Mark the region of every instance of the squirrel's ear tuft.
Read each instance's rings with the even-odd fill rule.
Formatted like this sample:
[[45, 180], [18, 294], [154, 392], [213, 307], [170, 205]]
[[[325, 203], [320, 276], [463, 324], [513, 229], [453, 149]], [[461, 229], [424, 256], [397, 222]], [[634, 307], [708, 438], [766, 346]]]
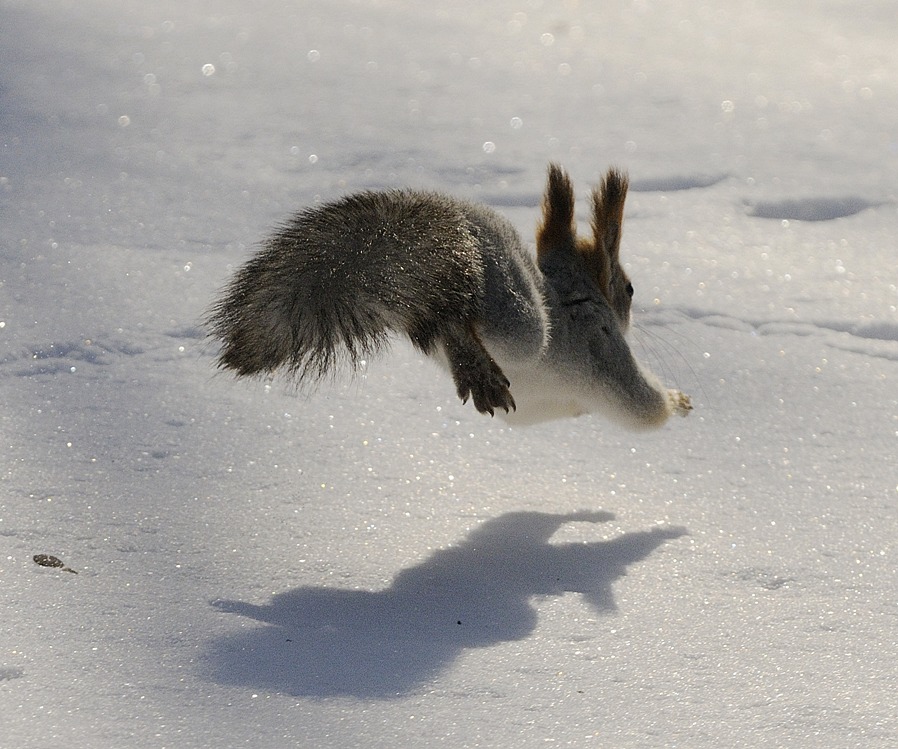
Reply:
[[628, 177], [617, 169], [609, 169], [601, 186], [596, 188], [592, 193], [593, 209], [592, 225], [597, 250], [603, 250], [613, 262], [618, 261], [622, 229], [624, 205], [628, 189]]
[[592, 225], [594, 238], [593, 265], [595, 269], [599, 286], [607, 296], [610, 291], [611, 277], [614, 268], [619, 267], [619, 259], [624, 206], [629, 184], [627, 176], [619, 170], [609, 169], [601, 186], [594, 189], [592, 196]]
[[542, 206], [543, 215], [537, 230], [537, 253], [540, 260], [553, 252], [573, 252], [576, 241], [576, 229], [574, 221], [574, 192], [569, 177], [561, 167], [555, 164], [549, 164], [547, 184]]

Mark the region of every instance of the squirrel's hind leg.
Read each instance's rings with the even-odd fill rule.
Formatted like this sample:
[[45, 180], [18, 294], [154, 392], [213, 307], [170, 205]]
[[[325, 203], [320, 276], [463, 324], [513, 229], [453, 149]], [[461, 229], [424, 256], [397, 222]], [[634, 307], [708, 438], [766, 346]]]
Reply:
[[464, 403], [471, 397], [478, 412], [494, 415], [495, 408], [503, 408], [506, 413], [515, 409], [515, 402], [509, 390], [510, 383], [500, 368], [488, 353], [472, 323], [467, 323], [442, 333], [440, 337], [459, 396]]

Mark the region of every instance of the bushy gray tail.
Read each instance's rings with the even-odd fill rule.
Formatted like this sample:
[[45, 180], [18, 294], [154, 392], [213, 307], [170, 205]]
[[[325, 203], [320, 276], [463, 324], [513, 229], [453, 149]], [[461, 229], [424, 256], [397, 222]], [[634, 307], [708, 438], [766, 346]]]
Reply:
[[384, 344], [388, 327], [382, 315], [349, 298], [342, 297], [327, 288], [312, 289], [302, 278], [302, 272], [293, 273], [280, 262], [278, 247], [272, 247], [254, 258], [239, 270], [222, 297], [212, 308], [208, 318], [210, 332], [222, 342], [217, 364], [222, 368], [231, 370], [239, 376], [251, 376], [283, 370], [298, 380], [319, 378], [336, 368], [344, 358], [354, 367]]
[[354, 367], [384, 346], [390, 329], [405, 333], [419, 349], [429, 353], [448, 322], [475, 318], [479, 309], [478, 289], [481, 275], [467, 222], [454, 203], [426, 193], [399, 191], [384, 193], [363, 193], [299, 214], [264, 245], [261, 251], [239, 270], [207, 317], [209, 331], [222, 342], [218, 364], [242, 377], [284, 371], [298, 380], [321, 378], [346, 361]]

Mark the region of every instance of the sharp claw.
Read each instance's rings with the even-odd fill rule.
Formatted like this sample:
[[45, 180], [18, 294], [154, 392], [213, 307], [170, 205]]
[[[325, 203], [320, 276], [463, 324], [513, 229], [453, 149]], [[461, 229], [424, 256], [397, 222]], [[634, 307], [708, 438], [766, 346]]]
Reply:
[[494, 416], [494, 410], [491, 405], [486, 404], [481, 407], [477, 406], [479, 412], [486, 414], [487, 412], [491, 417]]
[[515, 401], [508, 389], [508, 380], [503, 378], [505, 386], [501, 388], [493, 387], [491, 393], [488, 388], [482, 393], [473, 392], [477, 389], [468, 388], [464, 394], [459, 391], [459, 396], [463, 404], [467, 404], [469, 400], [473, 400], [474, 405], [478, 412], [495, 416], [495, 409], [502, 408], [506, 414], [517, 409]]

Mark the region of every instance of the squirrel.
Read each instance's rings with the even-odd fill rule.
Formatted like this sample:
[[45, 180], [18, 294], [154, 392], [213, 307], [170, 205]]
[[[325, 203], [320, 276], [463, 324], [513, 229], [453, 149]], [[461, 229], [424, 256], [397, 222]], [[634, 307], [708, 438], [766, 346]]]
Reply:
[[550, 163], [534, 259], [509, 221], [489, 207], [438, 193], [406, 189], [362, 192], [301, 211], [278, 229], [237, 273], [210, 309], [206, 321], [212, 335], [221, 341], [218, 365], [243, 377], [284, 371], [300, 382], [322, 378], [346, 361], [354, 367], [386, 345], [390, 332], [404, 333], [418, 350], [435, 358], [450, 371], [461, 401], [472, 400], [479, 413], [498, 414], [511, 424], [528, 424], [598, 412], [631, 429], [660, 427], [672, 414], [686, 415], [692, 408], [689, 395], [665, 387], [635, 360], [624, 337], [630, 323], [633, 288], [619, 258], [628, 177], [612, 168], [591, 195], [592, 238], [577, 238], [574, 214], [574, 190], [565, 170]]

